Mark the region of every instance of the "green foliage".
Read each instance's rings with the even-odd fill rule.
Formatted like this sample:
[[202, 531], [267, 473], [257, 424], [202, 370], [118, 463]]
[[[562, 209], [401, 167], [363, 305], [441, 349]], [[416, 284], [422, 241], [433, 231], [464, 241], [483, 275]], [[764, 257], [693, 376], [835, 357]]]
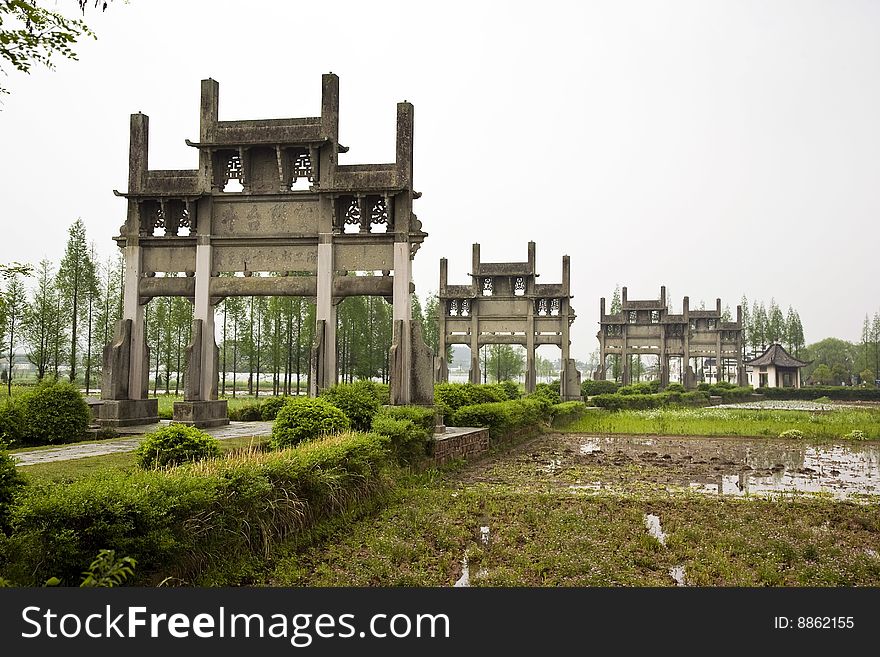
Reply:
[[695, 391], [683, 393], [675, 391], [652, 394], [604, 394], [595, 396], [590, 400], [593, 405], [610, 410], [644, 410], [673, 405], [681, 405], [694, 406], [705, 405], [708, 401], [708, 392], [700, 391]]
[[271, 397], [262, 401], [260, 405], [260, 419], [264, 421], [274, 421], [278, 413], [287, 401], [285, 397]]
[[507, 380], [496, 384], [500, 389], [502, 389], [508, 400], [514, 400], [521, 397], [519, 386], [515, 382]]
[[842, 437], [850, 440], [867, 440], [868, 438], [862, 430], [855, 429]]
[[124, 557], [116, 560], [115, 551], [105, 549], [100, 551], [89, 567], [83, 574], [83, 579], [80, 588], [97, 587], [117, 587], [122, 585], [127, 578], [133, 575], [136, 564], [136, 560], [130, 557]]
[[805, 436], [802, 431], [798, 429], [787, 429], [789, 430], [782, 431], [779, 435], [780, 438], [801, 439]]
[[234, 407], [230, 406], [228, 412], [229, 418], [234, 421], [238, 421], [249, 422], [258, 421], [263, 419], [263, 408], [262, 403], [256, 400], [253, 400], [238, 404]]
[[498, 438], [515, 431], [520, 431], [538, 428], [542, 422], [549, 419], [551, 411], [551, 405], [546, 397], [526, 398], [515, 400], [477, 404], [462, 406], [455, 412], [447, 423], [452, 426], [489, 427], [491, 438]]
[[409, 405], [411, 406], [388, 406], [381, 409], [378, 414], [400, 420], [409, 420], [416, 426], [430, 433], [433, 432], [435, 424], [435, 412], [433, 408], [427, 407]]
[[21, 440], [25, 434], [26, 424], [23, 410], [23, 406], [19, 398], [13, 397], [7, 397], [5, 401], [0, 405], [0, 442], [4, 442], [9, 445], [13, 445]]
[[3, 448], [3, 443], [0, 441], [0, 534], [4, 531], [7, 525], [7, 519], [14, 500], [15, 496], [24, 484], [25, 480], [17, 470], [14, 461]]
[[442, 383], [434, 386], [434, 393], [435, 405], [441, 409], [445, 416], [449, 417], [462, 406], [494, 402], [508, 401], [507, 393], [504, 388], [494, 384], [489, 385], [465, 383]]
[[373, 418], [378, 411], [380, 405], [371, 381], [359, 381], [351, 384], [341, 384], [333, 386], [321, 392], [320, 397], [326, 400], [344, 412], [351, 422], [351, 427], [356, 430], [363, 431], [369, 430]]
[[[386, 411], [390, 409], [384, 409], [373, 418], [371, 431], [389, 437], [397, 461], [402, 464], [414, 464], [426, 456], [433, 427], [427, 429], [422, 425], [418, 425], [412, 420], [400, 414], [396, 417]], [[431, 415], [433, 423], [433, 412]]]
[[772, 399], [816, 400], [822, 396], [830, 400], [866, 401], [880, 401], [880, 389], [849, 386], [812, 386], [801, 388], [762, 388], [758, 391], [767, 398]]
[[665, 389], [665, 392], [675, 392], [684, 393], [688, 391], [683, 384], [675, 382], [668, 384]]
[[74, 386], [67, 382], [43, 382], [33, 390], [21, 396], [21, 400], [25, 422], [25, 432], [21, 442], [33, 445], [57, 444], [77, 441], [84, 436], [91, 420], [91, 412], [82, 395]]
[[302, 441], [314, 439], [324, 435], [334, 434], [351, 429], [351, 422], [345, 413], [324, 398], [298, 398], [289, 399], [279, 412], [274, 422], [270, 443], [273, 448], [280, 448], [294, 445]]
[[746, 401], [750, 400], [754, 391], [750, 386], [739, 387], [726, 383], [723, 385], [720, 383], [710, 387], [708, 391], [710, 395], [716, 396], [720, 396], [724, 403], [732, 403]]
[[375, 434], [343, 434], [277, 451], [261, 453], [233, 453], [224, 458], [187, 464], [166, 470], [107, 471], [65, 483], [28, 487], [12, 511], [12, 532], [5, 547], [4, 577], [28, 585], [44, 582], [48, 576], [59, 576], [64, 583], [79, 581], [83, 563], [88, 563], [100, 549], [113, 549], [138, 561], [137, 583], [156, 581], [157, 576], [174, 576], [190, 583], [231, 582], [243, 564], [263, 558], [276, 543], [302, 535], [320, 520], [372, 503], [390, 489], [394, 465], [388, 437]]
[[552, 404], [559, 404], [561, 401], [561, 397], [559, 391], [559, 384], [542, 383], [538, 383], [535, 388], [535, 392], [527, 397], [537, 396], [544, 397]]
[[659, 392], [660, 385], [660, 381], [650, 381], [648, 382], [639, 382], [626, 386], [622, 386], [617, 390], [617, 394], [624, 395], [634, 395], [638, 394], [642, 395], [651, 394], [655, 394]]
[[614, 381], [602, 380], [584, 380], [581, 385], [581, 393], [586, 398], [593, 395], [604, 394], [612, 394], [618, 391], [620, 384]]
[[576, 420], [582, 416], [586, 410], [585, 403], [578, 401], [570, 401], [554, 404], [550, 410], [551, 418], [554, 425], [561, 424], [565, 424]]
[[136, 459], [139, 466], [143, 468], [164, 467], [218, 456], [220, 452], [219, 444], [217, 439], [195, 427], [175, 423], [161, 428], [154, 432], [147, 434], [144, 440], [136, 451]]

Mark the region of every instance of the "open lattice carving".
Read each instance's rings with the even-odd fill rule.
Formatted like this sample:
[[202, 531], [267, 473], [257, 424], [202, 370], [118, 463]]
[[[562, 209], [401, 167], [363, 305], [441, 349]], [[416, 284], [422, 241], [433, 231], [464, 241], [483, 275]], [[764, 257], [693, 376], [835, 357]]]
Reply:
[[227, 160], [224, 176], [226, 182], [232, 179], [242, 180], [243, 176], [243, 168], [241, 158], [238, 153], [232, 153]]
[[360, 205], [357, 198], [352, 198], [343, 215], [343, 223], [346, 225], [360, 225], [361, 221], [361, 214]]
[[370, 225], [386, 225], [387, 227], [389, 217], [388, 214], [388, 210], [385, 198], [379, 197], [373, 204], [370, 213]]
[[482, 287], [482, 294], [485, 296], [490, 296], [493, 294], [494, 286], [494, 282], [491, 277], [483, 278]]
[[306, 152], [300, 152], [295, 158], [291, 170], [291, 185], [295, 184], [300, 178], [306, 178], [310, 183], [314, 183], [314, 177], [312, 163], [310, 154]]

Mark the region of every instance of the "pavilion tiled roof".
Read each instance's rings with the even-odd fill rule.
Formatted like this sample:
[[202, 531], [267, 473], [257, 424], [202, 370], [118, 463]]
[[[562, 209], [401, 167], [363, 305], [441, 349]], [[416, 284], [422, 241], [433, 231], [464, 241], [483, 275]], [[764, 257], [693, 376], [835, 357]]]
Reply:
[[805, 367], [812, 361], [803, 361], [791, 356], [779, 343], [774, 343], [767, 348], [764, 353], [751, 360], [745, 362], [744, 365], [755, 366], [764, 366], [771, 365], [785, 367]]

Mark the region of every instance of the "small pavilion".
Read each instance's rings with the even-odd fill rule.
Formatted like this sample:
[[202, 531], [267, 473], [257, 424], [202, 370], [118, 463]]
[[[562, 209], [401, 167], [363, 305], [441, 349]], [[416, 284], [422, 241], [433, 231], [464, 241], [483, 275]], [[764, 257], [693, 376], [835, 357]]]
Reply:
[[744, 363], [752, 368], [749, 376], [751, 385], [756, 388], [767, 387], [802, 388], [800, 369], [808, 365], [811, 361], [802, 361], [792, 356], [784, 349], [780, 343], [774, 342], [763, 353], [755, 358]]

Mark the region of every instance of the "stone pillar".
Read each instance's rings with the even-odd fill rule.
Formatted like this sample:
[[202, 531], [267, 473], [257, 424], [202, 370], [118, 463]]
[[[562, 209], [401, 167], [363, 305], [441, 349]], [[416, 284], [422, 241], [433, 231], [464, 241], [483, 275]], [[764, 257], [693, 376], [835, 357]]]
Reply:
[[104, 347], [101, 397], [103, 401], [99, 411], [99, 421], [103, 426], [116, 427], [158, 423], [158, 399], [148, 399], [148, 369], [149, 349], [146, 343], [145, 326], [145, 308], [140, 302], [138, 285], [142, 275], [142, 251], [135, 238], [130, 238], [129, 244], [124, 248], [125, 267], [123, 289], [123, 317], [116, 325], [113, 341]]
[[719, 328], [716, 334], [716, 371], [715, 382], [716, 384], [721, 381], [722, 373], [722, 362], [723, 358], [722, 345], [722, 332]]
[[124, 277], [123, 320], [131, 320], [131, 337], [130, 358], [128, 374], [128, 398], [133, 400], [138, 399], [146, 399], [148, 386], [144, 379], [148, 377], [148, 350], [146, 345], [145, 324], [145, 307], [140, 303], [139, 290], [139, 283], [143, 274], [142, 265], [142, 248], [138, 245], [127, 245], [124, 249], [125, 270]]
[[448, 310], [446, 298], [446, 291], [448, 264], [446, 258], [441, 258], [440, 263], [440, 283], [438, 305], [438, 354], [435, 355], [435, 380], [438, 382], [448, 382], [448, 364], [446, 360], [447, 344], [447, 337], [446, 318]]
[[396, 333], [395, 346], [399, 351], [393, 360], [397, 365], [392, 373], [391, 384], [391, 404], [409, 404], [411, 400], [412, 340], [411, 330], [412, 320], [412, 303], [410, 287], [412, 277], [410, 244], [406, 242], [394, 242], [393, 259], [394, 271], [392, 321]]
[[534, 392], [536, 385], [536, 355], [535, 334], [534, 303], [530, 303], [527, 319], [526, 330], [526, 358], [525, 389], [526, 393]]
[[183, 402], [175, 402], [173, 406], [173, 418], [175, 422], [204, 428], [224, 425], [229, 423], [226, 400], [218, 400], [218, 368], [219, 352], [215, 340], [214, 306], [211, 302], [210, 287], [213, 265], [213, 249], [208, 235], [198, 235], [196, 253], [195, 288], [192, 335], [187, 351], [188, 363], [185, 384], [185, 398]]
[[[666, 350], [666, 333], [665, 326], [661, 324], [660, 329], [660, 343], [659, 366], [660, 386], [663, 390], [669, 383], [669, 379], [668, 358]], [[661, 287], [661, 299], [665, 298], [665, 287]]]
[[605, 326], [603, 323], [605, 315], [605, 297], [600, 298], [600, 311], [599, 318], [600, 328], [597, 337], [599, 344], [599, 364], [593, 376], [594, 380], [605, 380], [607, 375], [606, 368], [606, 335]]
[[[322, 233], [319, 237], [317, 260], [316, 330], [322, 330], [322, 335], [315, 341], [316, 347], [321, 353], [314, 355], [313, 359], [319, 364], [319, 369], [313, 377], [311, 395], [316, 396], [323, 388], [335, 385], [336, 381], [336, 307], [333, 303], [332, 293], [333, 289], [334, 259], [332, 235], [328, 233]], [[395, 285], [398, 274], [395, 270]]]
[[[480, 361], [479, 352], [480, 347], [479, 342], [480, 329], [476, 309], [472, 307], [470, 344], [471, 356], [471, 362], [469, 376], [469, 383], [480, 384], [481, 382]], [[479, 299], [473, 299], [473, 306], [479, 305]]]
[[[622, 379], [622, 385], [631, 385], [630, 356], [628, 349], [627, 324], [622, 324], [622, 331], [621, 363]], [[624, 311], [624, 317], [626, 320], [626, 311]]]

